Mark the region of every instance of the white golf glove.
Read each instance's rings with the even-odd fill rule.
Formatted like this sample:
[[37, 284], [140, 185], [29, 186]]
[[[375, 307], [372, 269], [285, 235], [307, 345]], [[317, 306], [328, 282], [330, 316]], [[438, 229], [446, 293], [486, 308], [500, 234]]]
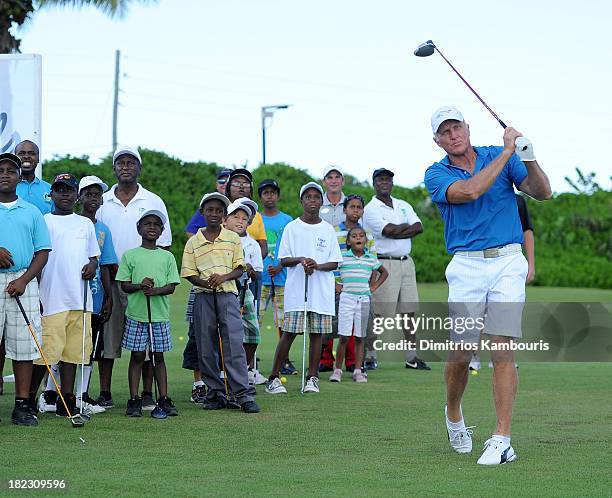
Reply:
[[533, 149], [532, 143], [525, 137], [518, 137], [515, 141], [515, 152], [522, 161], [536, 161]]

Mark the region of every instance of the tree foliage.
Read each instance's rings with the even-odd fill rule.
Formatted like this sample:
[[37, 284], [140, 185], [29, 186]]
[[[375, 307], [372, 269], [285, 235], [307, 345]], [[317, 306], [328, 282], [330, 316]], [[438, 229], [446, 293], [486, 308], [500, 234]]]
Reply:
[[[582, 193], [564, 193], [547, 202], [527, 201], [533, 223], [536, 242], [537, 285], [612, 288], [612, 192], [600, 189], [589, 195]], [[214, 190], [218, 164], [202, 162], [184, 162], [161, 152], [142, 150], [143, 163], [140, 184], [164, 198], [169, 212], [173, 235], [172, 251], [179, 264], [186, 239], [184, 228], [196, 209], [203, 194]], [[412, 255], [415, 261], [418, 282], [443, 282], [445, 269], [451, 257], [445, 250], [442, 219], [424, 187], [407, 188], [395, 185], [393, 195], [410, 203], [422, 220], [424, 232], [414, 240]], [[306, 171], [294, 168], [286, 164], [261, 165], [253, 171], [255, 188], [254, 199], [258, 201], [256, 186], [263, 179], [272, 178], [278, 181], [281, 187], [280, 209], [294, 217], [300, 215], [299, 190], [304, 183], [314, 180]], [[70, 172], [79, 178], [91, 174], [97, 175], [110, 185], [115, 183], [110, 156], [97, 165], [91, 165], [87, 157], [66, 156], [45, 162], [43, 169], [45, 180], [50, 181], [59, 172]], [[369, 201], [373, 195], [373, 188], [366, 182], [360, 182], [347, 174], [344, 192], [359, 194]]]

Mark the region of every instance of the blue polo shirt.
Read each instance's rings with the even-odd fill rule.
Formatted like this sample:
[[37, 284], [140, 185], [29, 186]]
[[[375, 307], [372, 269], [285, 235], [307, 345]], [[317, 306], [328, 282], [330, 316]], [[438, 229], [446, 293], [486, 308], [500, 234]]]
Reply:
[[12, 255], [14, 265], [6, 269], [0, 269], [0, 272], [15, 272], [29, 268], [35, 252], [51, 248], [51, 244], [47, 226], [41, 213], [36, 207], [20, 198], [16, 202], [12, 207], [7, 208], [0, 203], [0, 246], [8, 250]]
[[[425, 185], [438, 208], [445, 223], [445, 238], [447, 251], [452, 254], [458, 251], [473, 251], [502, 246], [511, 243], [523, 243], [523, 233], [517, 209], [513, 185], [518, 187], [527, 176], [527, 169], [518, 156], [512, 155], [494, 183], [488, 191], [475, 201], [461, 204], [450, 204], [446, 197], [447, 190], [455, 181], [470, 179], [473, 175], [462, 169], [451, 164], [447, 156], [427, 169], [425, 175]], [[496, 146], [473, 147], [477, 155], [474, 171], [474, 175], [486, 167], [501, 154], [503, 148]]]
[[200, 228], [205, 228], [207, 225], [206, 221], [198, 208], [190, 220], [185, 228], [185, 231], [193, 234], [197, 233]]
[[18, 197], [36, 206], [43, 215], [51, 212], [53, 208], [53, 205], [50, 194], [51, 190], [51, 185], [47, 182], [36, 177], [34, 179], [30, 184], [26, 180], [22, 180], [17, 184], [16, 193]]

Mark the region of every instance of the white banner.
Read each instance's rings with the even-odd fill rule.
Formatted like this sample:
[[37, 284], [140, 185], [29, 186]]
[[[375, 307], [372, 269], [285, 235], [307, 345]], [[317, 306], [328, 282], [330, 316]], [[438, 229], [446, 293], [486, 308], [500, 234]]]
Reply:
[[23, 140], [30, 140], [37, 144], [41, 150], [41, 110], [42, 88], [42, 60], [40, 55], [30, 54], [1, 54], [0, 59], [0, 152], [13, 152], [14, 147]]

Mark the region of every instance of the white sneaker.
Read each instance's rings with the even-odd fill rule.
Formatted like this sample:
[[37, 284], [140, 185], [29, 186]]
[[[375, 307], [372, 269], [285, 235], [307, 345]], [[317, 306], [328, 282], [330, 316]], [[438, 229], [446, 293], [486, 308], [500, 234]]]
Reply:
[[[106, 411], [104, 407], [84, 402], [83, 407], [83, 414], [88, 415], [90, 415], [102, 413]], [[76, 403], [77, 411], [80, 413], [81, 402], [78, 399]]]
[[472, 430], [475, 426], [466, 427], [465, 424], [462, 429], [456, 430], [451, 429], [448, 425], [447, 406], [445, 406], [445, 417], [448, 436], [449, 441], [454, 451], [458, 453], [470, 453], [472, 450], [472, 440], [471, 436], [473, 432]]
[[260, 385], [267, 384], [268, 380], [266, 377], [261, 374], [258, 370], [254, 370], [254, 381], [255, 385]]
[[320, 393], [318, 384], [319, 380], [318, 378], [313, 376], [308, 379], [304, 388], [304, 393]]
[[277, 377], [270, 381], [266, 384], [265, 392], [269, 394], [280, 394], [287, 393], [286, 389], [283, 385], [280, 379], [280, 378]]
[[511, 462], [516, 460], [517, 456], [510, 444], [505, 443], [500, 439], [496, 437], [492, 437], [486, 441], [484, 445], [484, 451], [477, 463], [481, 465], [497, 465]]
[[337, 369], [337, 367], [330, 376], [329, 381], [332, 382], [341, 382], [343, 372], [341, 369]]
[[56, 411], [56, 403], [50, 404], [47, 403], [44, 394], [44, 390], [39, 396], [37, 405], [39, 413], [54, 412]]

